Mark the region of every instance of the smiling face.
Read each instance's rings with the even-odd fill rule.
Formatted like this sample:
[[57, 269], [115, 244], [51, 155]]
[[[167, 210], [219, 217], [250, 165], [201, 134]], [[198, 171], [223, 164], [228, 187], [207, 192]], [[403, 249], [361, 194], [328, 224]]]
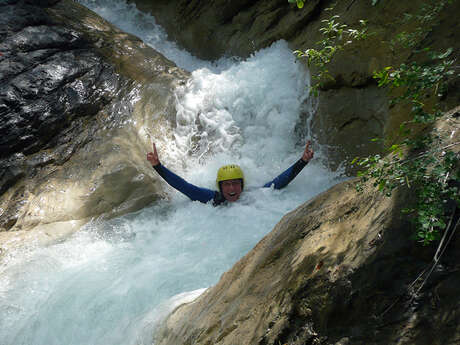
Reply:
[[241, 179], [233, 179], [229, 180], [223, 181], [221, 183], [221, 190], [224, 197], [227, 201], [232, 202], [237, 201], [239, 198], [242, 191], [242, 183]]

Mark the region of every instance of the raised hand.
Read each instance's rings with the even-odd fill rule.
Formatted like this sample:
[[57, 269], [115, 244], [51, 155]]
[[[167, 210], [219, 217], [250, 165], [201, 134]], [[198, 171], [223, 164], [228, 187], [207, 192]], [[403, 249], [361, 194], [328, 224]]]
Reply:
[[150, 165], [155, 166], [159, 164], [160, 164], [160, 162], [158, 156], [157, 150], [154, 142], [153, 145], [153, 152], [148, 152], [147, 155], [147, 160], [152, 164]]
[[303, 154], [301, 159], [305, 162], [307, 163], [313, 158], [314, 154], [314, 153], [312, 149], [310, 149], [311, 141], [307, 141]]

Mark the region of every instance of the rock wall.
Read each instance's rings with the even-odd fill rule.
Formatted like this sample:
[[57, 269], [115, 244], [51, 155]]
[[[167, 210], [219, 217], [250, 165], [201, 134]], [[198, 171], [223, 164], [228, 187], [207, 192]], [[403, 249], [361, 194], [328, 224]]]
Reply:
[[[454, 236], [431, 275], [427, 274], [433, 266], [436, 248], [421, 246], [412, 239], [411, 227], [400, 211], [411, 198], [410, 191], [400, 191], [388, 199], [369, 185], [362, 194], [355, 191], [356, 180], [352, 179], [336, 186], [284, 216], [271, 233], [261, 240], [252, 250], [221, 277], [220, 281], [192, 302], [178, 307], [159, 328], [155, 345], [195, 344], [200, 345], [232, 345], [236, 344], [269, 345], [287, 344], [294, 345], [314, 344], [319, 345], [386, 345], [390, 344], [454, 345], [460, 342], [460, 301], [456, 289], [460, 281], [460, 237]], [[458, 142], [460, 138], [460, 118], [453, 111], [438, 123], [438, 130], [448, 144]], [[459, 222], [460, 214], [459, 209], [453, 223]], [[458, 153], [460, 149], [457, 145], [454, 151]]]
[[[121, 32], [89, 11], [70, 0], [8, 0], [0, 3], [0, 135], [0, 253], [16, 239], [30, 234], [45, 241], [75, 230], [93, 217], [111, 217], [138, 209], [153, 201], [161, 192], [154, 174], [145, 160], [144, 153], [150, 148], [151, 137], [160, 138], [168, 134], [169, 118], [174, 116], [173, 90], [189, 76], [135, 37]], [[352, 180], [335, 187], [285, 216], [271, 233], [194, 303], [182, 306], [171, 315], [158, 333], [158, 344], [378, 344], [458, 344], [460, 340], [459, 301], [457, 295], [460, 241], [457, 236], [422, 290], [417, 293], [417, 275], [431, 264], [434, 250], [422, 248], [409, 240], [410, 230], [398, 210], [411, 196], [402, 194], [387, 199], [371, 190], [357, 196]], [[329, 2], [311, 0], [302, 12], [282, 1], [162, 1], [154, 1], [153, 9], [167, 22], [175, 17], [176, 33], [169, 24], [170, 34], [187, 47], [187, 40], [198, 55], [212, 58], [228, 53], [244, 56], [281, 38], [290, 41], [294, 48], [307, 47], [318, 39], [317, 31]], [[336, 80], [321, 91], [314, 128], [318, 141], [332, 145], [330, 154], [335, 164], [360, 152], [369, 153], [374, 149], [365, 143], [367, 138], [391, 130], [404, 115], [402, 109], [386, 109], [386, 95], [371, 82], [372, 69], [409, 58], [407, 52], [392, 52], [366, 42], [370, 46], [349, 46], [330, 68]], [[417, 5], [389, 0], [379, 2], [378, 8], [372, 8], [368, 1], [341, 1], [336, 8], [351, 23], [377, 10], [370, 23], [381, 34], [374, 40], [389, 39], [397, 28], [392, 19], [406, 7]], [[447, 14], [429, 38], [441, 47], [448, 44], [458, 49], [458, 21]], [[446, 118], [440, 127], [452, 141], [458, 141], [458, 116]], [[458, 82], [454, 79], [445, 104], [458, 103]]]
[[167, 134], [171, 118], [175, 119], [174, 88], [189, 77], [186, 73], [135, 37], [120, 31], [84, 7], [70, 0], [36, 1], [9, 0], [0, 3], [2, 18], [0, 22], [0, 153], [0, 245], [3, 249], [23, 236], [40, 237], [45, 240], [73, 231], [93, 217], [111, 217], [140, 209], [157, 198], [161, 192], [156, 176], [145, 159], [145, 152], [151, 148], [152, 135], [161, 139]]
[[[328, 159], [332, 169], [357, 156], [364, 156], [382, 150], [381, 144], [369, 141], [373, 138], [390, 135], [398, 129], [400, 122], [407, 119], [408, 109], [399, 107], [388, 108], [388, 97], [385, 90], [378, 89], [372, 77], [374, 71], [390, 65], [396, 65], [414, 58], [406, 49], [393, 50], [388, 43], [403, 29], [411, 29], [410, 25], [403, 26], [399, 21], [405, 12], [414, 14], [426, 0], [406, 2], [395, 0], [380, 0], [374, 7], [371, 0], [346, 0], [342, 1], [324, 0], [309, 0], [301, 10], [286, 0], [240, 0], [236, 1], [218, 0], [207, 1], [189, 0], [132, 0], [140, 10], [151, 12], [166, 30], [171, 38], [199, 57], [212, 60], [225, 55], [234, 55], [244, 57], [281, 39], [288, 41], [292, 50], [312, 48], [322, 38], [318, 30], [324, 25], [323, 20], [339, 15], [339, 21], [353, 27], [359, 27], [359, 19], [368, 20], [368, 28], [372, 35], [365, 41], [353, 43], [335, 57], [328, 70], [335, 79], [320, 91], [318, 102], [318, 107], [312, 124], [315, 140], [328, 147]], [[460, 59], [460, 24], [454, 13], [460, 12], [460, 1], [455, 1], [441, 13], [439, 22], [421, 44], [427, 44], [437, 49], [453, 48], [455, 57]], [[457, 75], [450, 83], [449, 91], [444, 100], [446, 110], [460, 104], [460, 79]], [[337, 3], [332, 11], [326, 11], [333, 3]]]

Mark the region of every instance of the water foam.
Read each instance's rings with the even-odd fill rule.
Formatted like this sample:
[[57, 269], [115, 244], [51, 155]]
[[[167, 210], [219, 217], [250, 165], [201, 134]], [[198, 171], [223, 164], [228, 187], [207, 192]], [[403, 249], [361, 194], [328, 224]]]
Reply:
[[205, 67], [209, 69], [216, 70], [231, 64], [233, 59], [220, 59], [218, 68], [215, 62], [204, 61], [197, 58], [188, 52], [179, 48], [177, 44], [167, 39], [167, 35], [163, 28], [157, 25], [154, 17], [138, 10], [134, 3], [128, 3], [123, 0], [78, 0], [79, 3], [87, 7], [125, 32], [130, 33], [140, 38], [147, 44], [168, 58], [176, 63], [176, 65], [186, 70], [191, 71]]
[[[238, 203], [218, 208], [187, 200], [185, 196], [166, 186], [171, 197], [141, 211], [105, 222], [94, 222], [65, 242], [45, 248], [38, 248], [26, 254], [17, 253], [15, 259], [2, 269], [0, 276], [0, 340], [6, 344], [150, 344], [156, 322], [177, 303], [194, 298], [206, 288], [216, 283], [222, 274], [251, 249], [265, 235], [270, 231], [283, 215], [337, 182], [338, 174], [330, 172], [321, 164], [322, 156], [320, 148], [315, 144], [316, 157], [289, 186], [282, 190], [255, 188], [245, 191]], [[308, 74], [295, 60], [285, 42], [278, 42], [243, 61], [203, 62], [180, 50], [172, 43], [164, 41], [165, 35], [154, 23], [154, 19], [122, 1], [81, 1], [128, 31], [132, 30], [154, 48], [166, 50], [169, 57], [193, 71], [191, 81], [177, 92], [177, 122], [173, 141], [157, 138], [161, 161], [194, 184], [215, 189], [215, 172], [219, 166], [231, 162], [240, 164], [245, 172], [247, 186], [257, 187], [272, 179], [299, 158], [309, 134], [308, 126], [297, 133], [296, 127], [309, 122], [301, 121], [300, 114], [308, 114], [307, 103]]]

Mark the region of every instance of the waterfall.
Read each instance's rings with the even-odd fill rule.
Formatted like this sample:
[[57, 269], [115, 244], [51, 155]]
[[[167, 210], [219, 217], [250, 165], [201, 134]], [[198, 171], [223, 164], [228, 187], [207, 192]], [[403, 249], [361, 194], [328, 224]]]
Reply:
[[[244, 192], [239, 202], [221, 208], [194, 202], [167, 186], [169, 198], [141, 211], [108, 221], [93, 221], [69, 239], [48, 247], [32, 247], [26, 251], [11, 254], [0, 269], [0, 344], [60, 345], [119, 344], [151, 344], [155, 324], [178, 303], [192, 299], [219, 280], [220, 276], [252, 248], [265, 235], [270, 232], [283, 215], [338, 182], [340, 173], [328, 171], [321, 162], [326, 159], [321, 153], [321, 148], [314, 145], [315, 158], [287, 188], [281, 190], [250, 188]], [[192, 183], [202, 187], [215, 188], [215, 175], [219, 166], [230, 163], [240, 164], [245, 173], [245, 186], [257, 187], [272, 179], [298, 159], [309, 136], [308, 121], [300, 121], [300, 113], [308, 113], [308, 73], [296, 60], [284, 41], [279, 41], [244, 60], [228, 58], [213, 62], [201, 61], [166, 40], [166, 35], [150, 16], [121, 0], [80, 0], [84, 4], [122, 29], [136, 35], [192, 74], [190, 81], [177, 91], [177, 123], [173, 139], [156, 138], [162, 163]], [[296, 127], [305, 126], [298, 132]]]

